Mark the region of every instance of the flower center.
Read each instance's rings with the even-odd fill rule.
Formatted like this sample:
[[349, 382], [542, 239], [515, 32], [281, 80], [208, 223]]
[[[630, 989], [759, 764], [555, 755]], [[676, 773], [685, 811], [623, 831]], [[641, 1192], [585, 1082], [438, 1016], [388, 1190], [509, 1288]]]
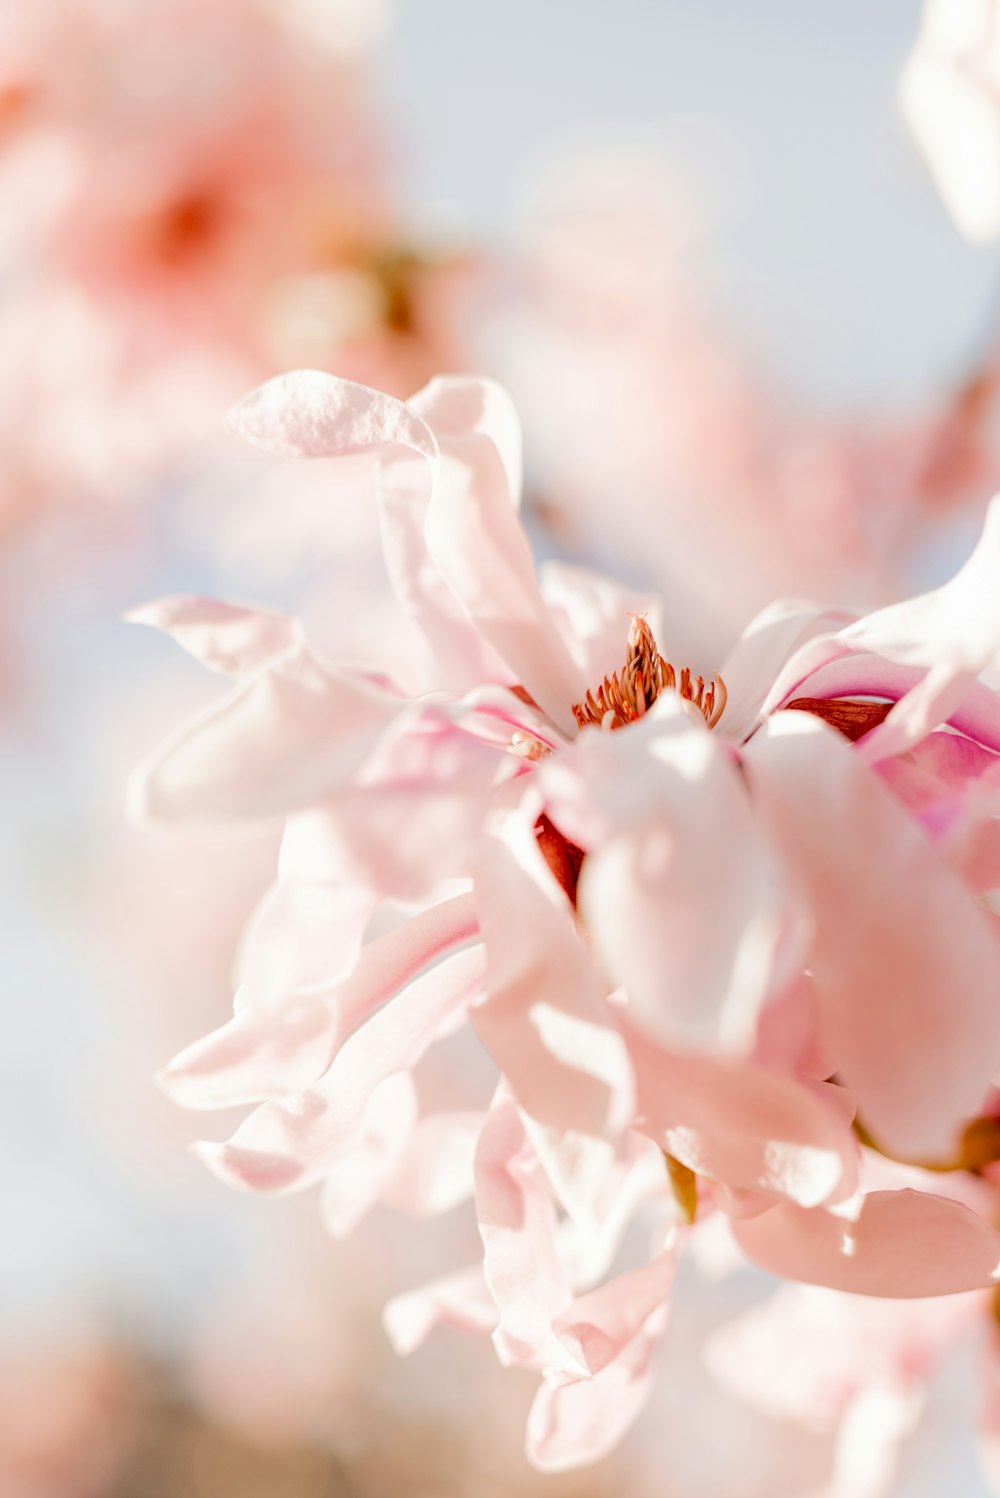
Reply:
[[702, 676], [693, 678], [688, 667], [676, 673], [674, 666], [661, 655], [652, 632], [644, 616], [633, 613], [627, 641], [628, 654], [625, 666], [611, 677], [606, 676], [595, 692], [588, 691], [583, 701], [572, 706], [579, 727], [598, 726], [614, 731], [636, 721], [644, 715], [664, 690], [673, 690], [701, 714], [709, 728], [714, 728], [722, 716], [726, 702], [726, 689], [721, 678], [716, 675], [707, 686]]

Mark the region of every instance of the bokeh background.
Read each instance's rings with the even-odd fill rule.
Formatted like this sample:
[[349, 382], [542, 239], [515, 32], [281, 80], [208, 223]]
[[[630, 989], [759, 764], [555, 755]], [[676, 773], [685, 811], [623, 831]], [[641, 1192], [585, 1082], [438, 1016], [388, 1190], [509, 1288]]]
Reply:
[[[260, 378], [305, 363], [408, 394], [438, 369], [480, 369], [508, 382], [523, 410], [531, 527], [541, 553], [592, 561], [667, 591], [675, 638], [709, 667], [753, 610], [781, 591], [864, 604], [942, 579], [968, 550], [1000, 471], [994, 406], [1000, 354], [1000, 262], [995, 244], [971, 245], [952, 224], [902, 117], [898, 81], [922, 19], [918, 0], [700, 0], [396, 0], [199, 0], [5, 0], [0, 29], [0, 874], [5, 1026], [0, 1059], [0, 1143], [6, 1223], [0, 1235], [0, 1495], [4, 1498], [191, 1498], [628, 1492], [660, 1498], [864, 1498], [874, 1488], [828, 1486], [833, 1433], [764, 1420], [715, 1387], [698, 1356], [706, 1332], [762, 1293], [754, 1276], [720, 1279], [704, 1264], [679, 1299], [656, 1403], [620, 1453], [595, 1471], [555, 1480], [530, 1473], [519, 1450], [530, 1388], [495, 1369], [489, 1349], [440, 1334], [414, 1361], [396, 1363], [380, 1327], [382, 1301], [465, 1252], [466, 1221], [423, 1227], [382, 1212], [345, 1245], [324, 1236], [312, 1201], [244, 1201], [210, 1179], [187, 1148], [206, 1126], [171, 1109], [152, 1079], [174, 1050], [226, 1017], [238, 932], [270, 878], [273, 836], [137, 833], [124, 815], [128, 768], [187, 712], [214, 698], [217, 682], [122, 614], [160, 593], [210, 591], [303, 611], [320, 640], [348, 656], [374, 628], [392, 652], [372, 518], [339, 505], [336, 475], [265, 460], [224, 435], [226, 408]], [[985, 1494], [972, 1451], [973, 1371], [961, 1353], [946, 1364], [886, 1491], [896, 1495]]]

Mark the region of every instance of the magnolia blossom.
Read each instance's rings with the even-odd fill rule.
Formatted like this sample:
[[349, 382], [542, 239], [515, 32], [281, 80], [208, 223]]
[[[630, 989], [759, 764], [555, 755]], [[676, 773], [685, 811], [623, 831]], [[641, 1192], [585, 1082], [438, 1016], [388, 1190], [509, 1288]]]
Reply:
[[4, 529], [45, 502], [129, 496], [215, 438], [221, 412], [264, 372], [296, 361], [331, 364], [343, 373], [408, 391], [450, 356], [453, 308], [464, 284], [464, 269], [451, 249], [408, 245], [389, 187], [383, 129], [370, 96], [371, 54], [385, 10], [378, 0], [280, 4], [273, 0], [73, 0], [39, 0], [0, 17], [0, 263], [7, 295], [0, 313], [3, 473], [0, 524]]
[[974, 242], [988, 242], [1000, 235], [1000, 11], [995, 0], [925, 0], [920, 32], [901, 79], [901, 101], [906, 119], [950, 214], [963, 236]]
[[[397, 1348], [410, 1352], [440, 1322], [491, 1335], [501, 1361], [542, 1375], [527, 1432], [530, 1459], [551, 1470], [596, 1459], [619, 1439], [643, 1406], [666, 1321], [678, 1254], [717, 1219], [746, 1259], [790, 1280], [882, 1298], [949, 1295], [993, 1286], [1000, 1277], [1000, 1239], [976, 1190], [949, 1189], [980, 1165], [1000, 1051], [1000, 939], [985, 894], [1000, 886], [1000, 702], [989, 681], [1000, 668], [1000, 501], [967, 565], [944, 588], [858, 619], [791, 602], [765, 609], [722, 664], [669, 661], [661, 606], [587, 570], [549, 563], [538, 576], [518, 517], [521, 459], [518, 419], [502, 389], [480, 379], [439, 377], [407, 403], [322, 374], [301, 373], [270, 382], [237, 407], [232, 425], [252, 442], [286, 456], [370, 455], [388, 570], [425, 655], [408, 673], [336, 665], [311, 647], [295, 620], [241, 604], [175, 597], [135, 611], [237, 684], [216, 705], [181, 729], [136, 774], [133, 811], [155, 823], [256, 820], [284, 823], [277, 879], [245, 935], [233, 1021], [178, 1055], [161, 1079], [176, 1101], [193, 1109], [254, 1105], [231, 1139], [199, 1150], [223, 1181], [269, 1194], [319, 1187], [327, 1226], [343, 1235], [379, 1200], [421, 1217], [473, 1200], [482, 1258], [390, 1302], [385, 1323]], [[438, 1052], [459, 1047], [448, 1091], [438, 1070], [430, 1109], [423, 1079]], [[872, 1168], [887, 1159], [941, 1172], [901, 1184]], [[630, 1224], [640, 1224], [649, 1252], [636, 1261], [634, 1247]]]

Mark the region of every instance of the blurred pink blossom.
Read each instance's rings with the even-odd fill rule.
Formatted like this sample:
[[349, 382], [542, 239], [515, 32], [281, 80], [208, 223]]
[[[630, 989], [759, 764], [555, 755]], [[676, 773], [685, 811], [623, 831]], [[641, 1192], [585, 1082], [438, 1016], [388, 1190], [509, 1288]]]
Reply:
[[333, 365], [342, 373], [406, 390], [450, 356], [450, 309], [463, 269], [451, 253], [422, 255], [406, 247], [389, 190], [386, 141], [369, 94], [370, 51], [378, 39], [378, 0], [280, 6], [269, 0], [152, 0], [137, 6], [112, 0], [43, 1], [36, 6], [8, 6], [3, 18], [4, 60], [0, 91], [0, 201], [6, 205], [0, 255], [6, 292], [0, 314], [5, 523], [30, 514], [38, 502], [133, 496], [214, 440], [225, 410], [248, 384], [290, 361]]
[[527, 205], [499, 304], [481, 335], [490, 368], [502, 377], [525, 415], [532, 466], [531, 499], [562, 547], [651, 583], [699, 625], [700, 640], [685, 622], [678, 645], [725, 651], [751, 616], [778, 595], [821, 597], [856, 607], [899, 594], [930, 520], [962, 502], [980, 507], [997, 478], [996, 445], [987, 429], [994, 403], [995, 373], [904, 413], [867, 412], [838, 417], [820, 411], [771, 372], [743, 317], [734, 316], [713, 281], [712, 212], [665, 154], [633, 145], [558, 158]]
[[[482, 379], [439, 377], [407, 403], [325, 375], [302, 373], [268, 383], [238, 406], [232, 422], [250, 440], [284, 456], [371, 456], [388, 574], [425, 648], [422, 666], [337, 667], [312, 648], [294, 622], [264, 610], [181, 597], [135, 611], [237, 685], [152, 755], [135, 777], [132, 809], [149, 822], [285, 822], [277, 878], [243, 941], [234, 1019], [174, 1059], [162, 1084], [185, 1107], [255, 1106], [229, 1142], [199, 1147], [221, 1178], [250, 1191], [285, 1192], [320, 1184], [326, 1225], [343, 1236], [380, 1200], [419, 1217], [474, 1201], [483, 1259], [391, 1302], [386, 1326], [400, 1351], [411, 1351], [441, 1321], [491, 1336], [501, 1361], [542, 1374], [527, 1433], [531, 1460], [552, 1471], [596, 1459], [617, 1442], [646, 1400], [680, 1251], [721, 1213], [745, 1257], [784, 1278], [881, 1298], [950, 1295], [996, 1283], [1000, 1242], [971, 1171], [991, 1083], [1000, 1069], [997, 920], [978, 897], [999, 886], [1000, 702], [989, 683], [1000, 669], [1000, 501], [994, 503], [975, 554], [942, 589], [859, 618], [796, 604], [773, 604], [748, 628], [726, 661], [690, 671], [661, 657], [662, 608], [596, 574], [560, 565], [536, 569], [520, 522], [521, 430], [505, 392]], [[490, 1057], [493, 1075], [472, 1098], [462, 1074], [427, 1101], [419, 1080], [428, 1051], [468, 1025]], [[883, 1157], [951, 1172], [960, 1190], [881, 1178], [867, 1162]], [[620, 1258], [632, 1219], [643, 1221], [647, 1253]]]

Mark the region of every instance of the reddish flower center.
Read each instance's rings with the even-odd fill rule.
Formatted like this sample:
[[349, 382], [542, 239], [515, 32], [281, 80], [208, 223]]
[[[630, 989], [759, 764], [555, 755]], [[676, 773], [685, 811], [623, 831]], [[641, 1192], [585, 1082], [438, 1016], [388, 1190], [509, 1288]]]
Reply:
[[663, 691], [674, 691], [701, 714], [710, 729], [720, 721], [726, 702], [726, 690], [721, 677], [715, 676], [708, 685], [702, 676], [693, 677], [687, 667], [679, 672], [660, 653], [651, 629], [643, 615], [634, 613], [628, 634], [626, 663], [622, 669], [604, 680], [595, 691], [588, 691], [583, 701], [572, 706], [579, 727], [600, 726], [614, 731], [636, 721], [644, 715]]

